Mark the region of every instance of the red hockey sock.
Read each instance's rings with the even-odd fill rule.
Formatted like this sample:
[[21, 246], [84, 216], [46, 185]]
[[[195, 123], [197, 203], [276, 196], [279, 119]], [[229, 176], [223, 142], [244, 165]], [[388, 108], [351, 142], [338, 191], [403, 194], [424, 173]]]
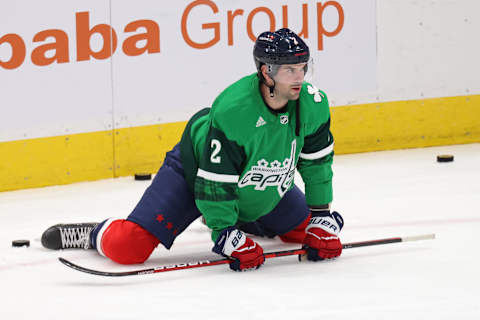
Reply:
[[307, 218], [299, 225], [294, 229], [290, 231], [289, 232], [279, 236], [282, 241], [289, 243], [303, 243], [303, 241], [306, 235], [305, 233], [305, 229], [308, 224], [310, 220], [311, 215], [309, 214]]
[[134, 264], [143, 263], [151, 254], [160, 242], [157, 238], [137, 224], [133, 222], [121, 219], [119, 220], [115, 220], [108, 224], [101, 235], [101, 251], [99, 251], [112, 260], [121, 264]]

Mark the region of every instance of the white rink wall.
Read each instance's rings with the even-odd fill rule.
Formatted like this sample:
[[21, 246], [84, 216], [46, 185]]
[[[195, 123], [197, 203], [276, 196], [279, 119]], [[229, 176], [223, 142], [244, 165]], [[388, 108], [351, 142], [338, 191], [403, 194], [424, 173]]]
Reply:
[[377, 5], [378, 72], [378, 87], [375, 94], [359, 94], [351, 97], [341, 96], [334, 96], [337, 105], [417, 99], [441, 97], [469, 95], [480, 93], [480, 62], [478, 58], [480, 54], [480, 43], [475, 40], [480, 29], [480, 1], [474, 0], [460, 0], [456, 1], [446, 0], [378, 0]]
[[[133, 3], [121, 0], [103, 1], [79, 0], [71, 1], [46, 0], [3, 3], [0, 13], [0, 87], [1, 93], [0, 142], [81, 133], [187, 120], [197, 109], [210, 105], [214, 98], [226, 85], [244, 75], [254, 71], [251, 36], [272, 27], [277, 29], [285, 25], [302, 34], [310, 45], [315, 62], [315, 84], [327, 92], [333, 106], [437, 97], [480, 94], [479, 70], [480, 44], [475, 40], [480, 29], [480, 2], [473, 0], [450, 1], [446, 0], [418, 1], [395, 0], [273, 1], [266, 3], [251, 0], [241, 1], [180, 0], [166, 5], [158, 1], [140, 0]], [[117, 39], [115, 52], [111, 56], [109, 43], [112, 27]]]

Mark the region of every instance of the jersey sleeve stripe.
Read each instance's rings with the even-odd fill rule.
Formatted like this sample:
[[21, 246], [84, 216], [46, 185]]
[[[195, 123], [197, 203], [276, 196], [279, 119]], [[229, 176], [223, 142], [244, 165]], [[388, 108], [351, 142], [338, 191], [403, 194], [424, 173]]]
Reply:
[[331, 144], [325, 148], [314, 153], [300, 153], [300, 158], [302, 158], [308, 160], [313, 160], [322, 158], [328, 155], [333, 151], [334, 147], [334, 143]]
[[197, 173], [197, 176], [203, 178], [207, 180], [219, 182], [232, 183], [238, 183], [239, 177], [239, 175], [235, 175], [219, 174], [210, 172], [200, 169], [199, 169]]

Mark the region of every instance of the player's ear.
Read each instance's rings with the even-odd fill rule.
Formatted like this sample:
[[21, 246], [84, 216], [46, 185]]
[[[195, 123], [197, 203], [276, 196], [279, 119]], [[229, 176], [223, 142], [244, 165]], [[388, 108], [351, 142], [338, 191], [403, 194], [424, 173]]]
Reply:
[[263, 64], [261, 67], [261, 71], [263, 76], [266, 81], [266, 84], [269, 85], [273, 85], [273, 81], [272, 79], [267, 72], [268, 68], [267, 65]]

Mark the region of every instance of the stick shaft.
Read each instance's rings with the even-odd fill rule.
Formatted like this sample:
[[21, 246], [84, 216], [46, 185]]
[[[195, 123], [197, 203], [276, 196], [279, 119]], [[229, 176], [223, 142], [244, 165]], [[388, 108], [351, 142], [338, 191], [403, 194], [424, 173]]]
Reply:
[[[64, 258], [58, 257], [59, 261], [70, 268], [83, 272], [96, 275], [116, 277], [125, 276], [149, 274], [164, 272], [174, 271], [211, 266], [230, 263], [232, 260], [228, 259], [208, 260], [202, 260], [194, 262], [176, 264], [170, 265], [160, 266], [152, 268], [120, 272], [109, 272], [96, 270], [83, 267], [73, 263]], [[435, 234], [428, 234], [418, 236], [389, 238], [347, 243], [343, 244], [343, 249], [347, 249], [361, 247], [386, 244], [396, 243], [410, 241], [433, 239], [435, 238]], [[265, 259], [296, 255], [305, 255], [307, 250], [301, 249], [294, 249], [290, 250], [278, 251], [264, 253]]]

